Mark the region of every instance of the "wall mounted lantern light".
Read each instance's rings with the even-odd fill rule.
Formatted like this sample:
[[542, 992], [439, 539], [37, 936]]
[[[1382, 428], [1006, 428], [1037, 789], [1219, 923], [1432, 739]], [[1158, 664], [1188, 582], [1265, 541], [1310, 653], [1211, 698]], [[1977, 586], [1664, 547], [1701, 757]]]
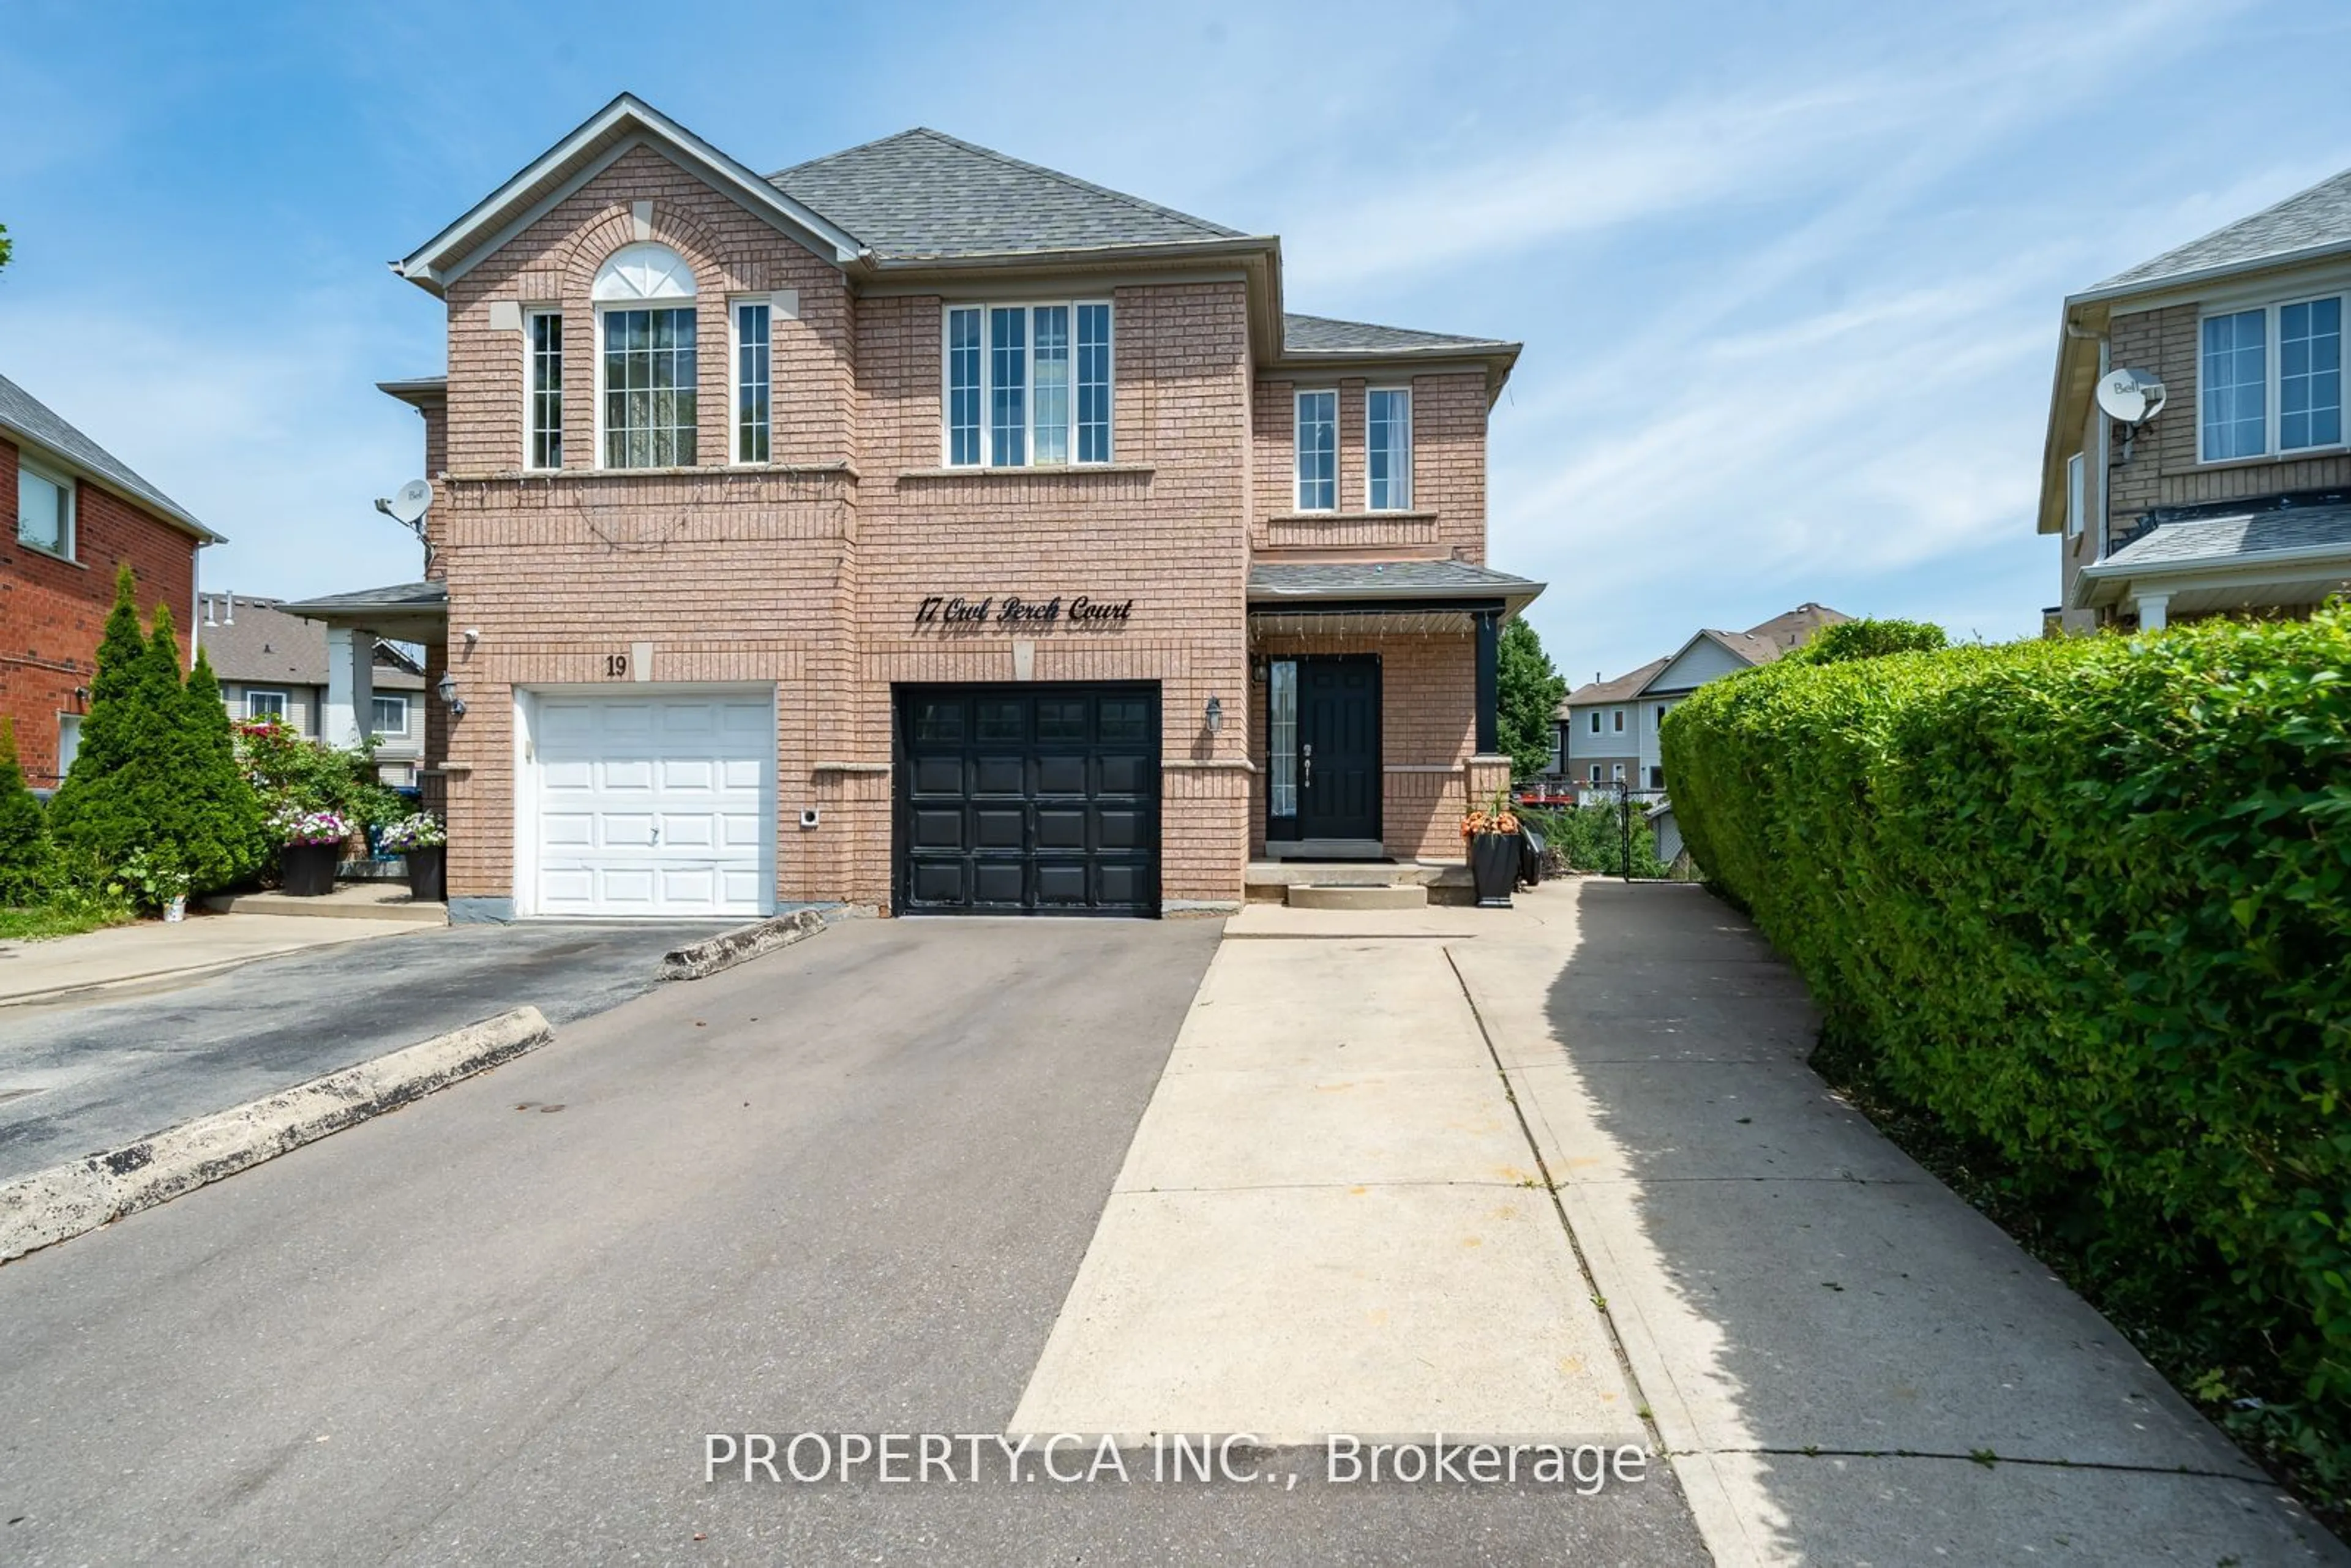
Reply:
[[466, 705], [458, 695], [457, 685], [453, 673], [444, 670], [436, 685], [437, 694], [445, 706], [454, 716], [461, 716], [466, 712]]
[[1207, 729], [1212, 736], [1220, 731], [1223, 719], [1223, 710], [1220, 699], [1217, 695], [1211, 695], [1207, 699], [1205, 716]]

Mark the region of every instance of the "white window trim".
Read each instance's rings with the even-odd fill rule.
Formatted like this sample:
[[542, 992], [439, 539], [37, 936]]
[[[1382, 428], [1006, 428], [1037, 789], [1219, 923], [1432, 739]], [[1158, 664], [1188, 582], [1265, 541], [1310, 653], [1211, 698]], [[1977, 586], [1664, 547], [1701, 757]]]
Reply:
[[[562, 305], [551, 303], [522, 306], [522, 367], [521, 386], [523, 405], [521, 468], [528, 473], [549, 473], [560, 471], [560, 466], [540, 467], [532, 464], [533, 427], [535, 410], [533, 324], [536, 319], [552, 316], [561, 319], [566, 315]], [[561, 391], [567, 406], [570, 400], [571, 356], [567, 322], [559, 334], [564, 367], [564, 380]], [[559, 445], [562, 444], [559, 427]]]
[[[729, 463], [737, 465], [767, 466], [776, 462], [776, 324], [781, 313], [775, 296], [765, 293], [730, 296], [727, 299], [727, 423]], [[738, 404], [742, 388], [740, 361], [740, 313], [744, 307], [767, 307], [768, 319], [768, 459], [745, 459], [741, 450], [742, 433]]]
[[[1342, 400], [1336, 387], [1298, 387], [1293, 389], [1291, 462], [1290, 469], [1292, 509], [1300, 513], [1337, 514], [1343, 496], [1342, 427]], [[1308, 506], [1303, 499], [1302, 480], [1298, 463], [1303, 424], [1301, 404], [1308, 396], [1327, 396], [1332, 399], [1332, 503], [1329, 507]]]
[[[705, 369], [701, 340], [704, 319], [701, 296], [689, 296], [594, 302], [591, 347], [593, 391], [593, 466], [597, 471], [619, 473], [661, 472], [661, 465], [645, 469], [612, 465], [607, 461], [606, 422], [606, 359], [603, 323], [609, 311], [688, 309], [695, 313], [696, 413], [695, 418], [695, 467], [707, 466], [702, 460], [705, 445], [704, 435], [705, 398], [703, 386]], [[730, 367], [729, 394], [726, 402], [731, 422], [732, 404]], [[732, 334], [730, 309], [729, 339]]]
[[19, 468], [57, 487], [63, 497], [63, 513], [60, 545], [55, 549], [26, 539], [20, 532], [15, 540], [20, 547], [49, 558], [78, 564], [78, 480], [70, 473], [31, 456], [19, 447]]
[[[1367, 385], [1364, 397], [1364, 497], [1366, 512], [1382, 514], [1414, 511], [1416, 480], [1414, 459], [1416, 416], [1411, 385]], [[1404, 498], [1400, 504], [1380, 507], [1372, 504], [1370, 398], [1375, 393], [1400, 394], [1404, 400], [1405, 418], [1401, 453]]]
[[1594, 708], [1589, 711], [1589, 733], [1595, 736], [1601, 735], [1603, 727], [1602, 715], [1600, 709]]
[[1625, 730], [1625, 710], [1619, 707], [1611, 710], [1612, 733], [1623, 734]]
[[1625, 781], [1626, 777], [1625, 768], [1625, 764], [1620, 761], [1611, 764], [1612, 776], [1610, 782], [1621, 783]]
[[[953, 299], [943, 301], [939, 322], [940, 366], [939, 465], [969, 472], [1058, 472], [1070, 468], [1102, 468], [1117, 462], [1116, 421], [1119, 326], [1114, 300], [1102, 296], [998, 300]], [[990, 462], [993, 357], [990, 312], [1000, 308], [1030, 310], [1025, 340], [1024, 365], [1029, 369], [1023, 406], [1025, 455], [1035, 450], [1034, 308], [1065, 307], [1070, 310], [1069, 460], [1056, 464], [997, 465]], [[1104, 457], [1081, 460], [1078, 310], [1082, 307], [1100, 307], [1110, 312], [1109, 363], [1106, 368], [1111, 397]], [[953, 312], [964, 309], [978, 311], [980, 371], [977, 433], [980, 462], [959, 464], [954, 461], [951, 423], [953, 389], [950, 337]]]
[[[291, 722], [290, 691], [285, 689], [259, 688], [247, 686], [243, 693], [246, 718], [249, 721], [258, 717], [273, 717], [282, 722]], [[253, 709], [253, 699], [257, 695], [276, 698], [279, 706], [276, 715], [256, 715]]]
[[1603, 782], [1602, 774], [1602, 764], [1594, 762], [1588, 765], [1587, 782], [1595, 786]]
[[[404, 693], [375, 693], [371, 695], [371, 734], [382, 737], [405, 737], [410, 733], [411, 718], [408, 695]], [[386, 702], [397, 702], [401, 705], [402, 722], [396, 729], [378, 727], [373, 724], [373, 705]]]
[[[2282, 357], [2280, 351], [2280, 327], [2283, 308], [2332, 298], [2339, 301], [2344, 350], [2341, 369], [2346, 389], [2351, 389], [2351, 291], [2322, 289], [2310, 294], [2261, 301], [2244, 301], [2230, 305], [2214, 302], [2199, 307], [2194, 350], [2195, 392], [2193, 413], [2198, 465], [2225, 466], [2258, 463], [2289, 462], [2351, 451], [2351, 397], [2346, 397], [2339, 424], [2344, 435], [2335, 443], [2283, 450], [2279, 443], [2282, 420]], [[2205, 449], [2204, 392], [2204, 323], [2210, 319], [2233, 316], [2260, 310], [2264, 317], [2264, 446], [2261, 454], [2227, 457], [2209, 457]]]

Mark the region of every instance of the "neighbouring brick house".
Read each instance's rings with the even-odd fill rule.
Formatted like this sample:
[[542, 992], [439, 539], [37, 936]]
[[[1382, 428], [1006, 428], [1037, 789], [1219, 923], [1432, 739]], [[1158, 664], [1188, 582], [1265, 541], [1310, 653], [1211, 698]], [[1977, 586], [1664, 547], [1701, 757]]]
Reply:
[[12, 381], [0, 376], [0, 712], [14, 720], [22, 770], [29, 786], [45, 790], [59, 783], [78, 744], [105, 619], [114, 603], [117, 567], [128, 563], [135, 574], [142, 616], [160, 604], [171, 606], [184, 658], [193, 663], [198, 549], [223, 538]]
[[337, 627], [424, 643], [432, 688], [426, 787], [446, 799], [452, 917], [759, 913], [783, 903], [837, 900], [894, 911], [1144, 914], [1236, 904], [1251, 854], [1459, 859], [1459, 813], [1508, 779], [1494, 737], [1495, 637], [1541, 586], [1486, 566], [1486, 422], [1519, 346], [1286, 313], [1279, 245], [920, 129], [762, 176], [624, 95], [396, 267], [448, 307], [447, 375], [383, 384], [423, 416], [430, 558], [424, 580], [289, 606]]
[[1744, 631], [1700, 630], [1674, 653], [1613, 679], [1599, 679], [1570, 692], [1557, 709], [1557, 771], [1571, 790], [1625, 786], [1635, 790], [1667, 788], [1660, 747], [1663, 719], [1670, 708], [1708, 681], [1771, 662], [1808, 641], [1819, 629], [1852, 619], [1841, 612], [1810, 601]]
[[2037, 528], [2059, 537], [2061, 602], [2043, 612], [2051, 624], [2079, 632], [2111, 626], [2160, 628], [2169, 621], [2220, 613], [2298, 614], [2351, 587], [2351, 463], [2343, 402], [2345, 308], [2351, 300], [2351, 172], [2346, 172], [2271, 207], [2117, 275], [2065, 301], [2044, 453]]

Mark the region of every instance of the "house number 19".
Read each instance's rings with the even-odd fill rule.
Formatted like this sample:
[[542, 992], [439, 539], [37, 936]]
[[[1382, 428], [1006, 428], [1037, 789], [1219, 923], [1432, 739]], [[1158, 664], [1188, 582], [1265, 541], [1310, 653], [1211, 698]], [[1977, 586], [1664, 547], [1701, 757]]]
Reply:
[[606, 674], [609, 678], [619, 678], [627, 675], [629, 660], [627, 654], [615, 653], [607, 655], [605, 663]]

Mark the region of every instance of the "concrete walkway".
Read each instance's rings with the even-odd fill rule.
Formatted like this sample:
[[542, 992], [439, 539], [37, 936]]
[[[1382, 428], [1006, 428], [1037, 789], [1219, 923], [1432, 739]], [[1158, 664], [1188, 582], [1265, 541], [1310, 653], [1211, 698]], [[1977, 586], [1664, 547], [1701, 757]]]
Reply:
[[344, 918], [321, 920], [300, 915], [196, 913], [178, 924], [147, 920], [70, 936], [34, 941], [0, 941], [0, 1008], [68, 1001], [99, 994], [120, 994], [160, 988], [225, 970], [258, 959], [304, 949], [415, 932], [423, 928], [407, 919]]
[[2094, 1311], [1834, 1097], [1804, 1064], [1817, 1024], [1802, 987], [1746, 924], [1698, 887], [1583, 881], [1520, 894], [1519, 909], [1347, 913], [1252, 906], [1230, 923], [1019, 1412], [1015, 1431], [1254, 1430], [1296, 1439], [1332, 1430], [1596, 1437], [1652, 1428], [1717, 1563], [2351, 1563], [2346, 1554], [2174, 1393]]

